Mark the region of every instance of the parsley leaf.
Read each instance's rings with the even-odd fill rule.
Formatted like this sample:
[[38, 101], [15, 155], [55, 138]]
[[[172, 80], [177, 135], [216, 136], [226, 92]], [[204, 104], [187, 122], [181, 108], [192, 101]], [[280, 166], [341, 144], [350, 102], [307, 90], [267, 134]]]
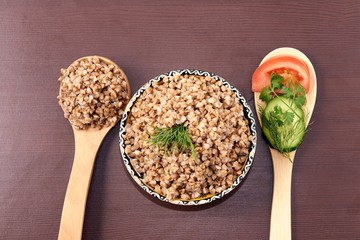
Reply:
[[293, 98], [294, 94], [292, 90], [293, 89], [288, 88], [284, 88], [282, 91], [283, 96], [287, 98]]
[[282, 113], [282, 108], [277, 105], [277, 106], [274, 107], [274, 111], [277, 116], [281, 115]]
[[283, 86], [284, 78], [282, 76], [275, 73], [274, 72], [271, 76], [271, 80], [270, 89], [274, 89], [273, 90], [277, 89], [281, 89]]
[[287, 83], [285, 80], [282, 76], [276, 73], [272, 73], [271, 75], [270, 86], [266, 87], [265, 86], [260, 94], [260, 99], [265, 102], [267, 103], [277, 96], [282, 96], [293, 100], [297, 106], [301, 107], [302, 106], [306, 103], [306, 94], [305, 90], [300, 83], [297, 82], [295, 83], [290, 80]]
[[262, 92], [260, 94], [259, 98], [263, 101], [267, 103], [272, 99], [271, 94], [272, 93], [271, 89], [267, 88], [263, 88]]
[[294, 103], [298, 106], [300, 107], [304, 105], [306, 102], [306, 97], [303, 95], [299, 95], [301, 96], [297, 96], [294, 100]]
[[294, 117], [294, 113], [289, 111], [287, 111], [283, 113], [283, 117], [286, 124], [290, 125], [293, 121]]

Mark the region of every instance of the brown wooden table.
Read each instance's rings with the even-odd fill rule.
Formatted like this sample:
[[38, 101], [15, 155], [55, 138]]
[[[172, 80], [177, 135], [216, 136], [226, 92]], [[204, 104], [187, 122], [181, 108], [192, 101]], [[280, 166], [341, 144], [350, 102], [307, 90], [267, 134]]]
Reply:
[[[59, 70], [79, 57], [96, 54], [108, 57], [118, 63], [127, 74], [133, 93], [151, 78], [173, 69], [194, 68], [210, 71], [223, 77], [240, 90], [254, 111], [254, 104], [250, 81], [252, 73], [262, 58], [273, 49], [286, 46], [298, 48], [312, 60], [318, 75], [318, 97], [311, 128], [297, 154], [294, 166], [292, 189], [292, 224], [293, 239], [360, 239], [360, 106], [360, 86], [358, 73], [360, 65], [360, 1], [352, 1], [209, 1], [74, 1], [0, 1], [0, 10], [0, 239], [56, 239], [64, 197], [74, 155], [74, 142], [71, 128], [57, 102]], [[83, 234], [84, 239], [268, 239], [273, 178], [270, 154], [263, 138], [259, 137], [255, 161], [245, 181], [231, 194], [224, 199], [202, 207], [180, 207], [163, 203], [149, 196], [133, 182], [123, 165], [118, 145], [118, 124], [108, 135], [98, 153], [88, 198]]]

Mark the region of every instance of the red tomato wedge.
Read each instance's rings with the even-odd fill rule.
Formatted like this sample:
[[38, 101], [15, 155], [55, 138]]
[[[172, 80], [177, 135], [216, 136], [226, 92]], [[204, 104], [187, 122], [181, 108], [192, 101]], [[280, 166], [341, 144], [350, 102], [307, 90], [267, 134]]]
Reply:
[[269, 86], [270, 82], [271, 74], [275, 72], [280, 75], [284, 77], [285, 81], [291, 81], [300, 83], [304, 88], [307, 93], [310, 87], [310, 72], [308, 67], [306, 63], [302, 60], [298, 58], [291, 56], [285, 56], [277, 56], [270, 58], [264, 62], [257, 68], [253, 74], [252, 79], [252, 92], [261, 92], [263, 88]]

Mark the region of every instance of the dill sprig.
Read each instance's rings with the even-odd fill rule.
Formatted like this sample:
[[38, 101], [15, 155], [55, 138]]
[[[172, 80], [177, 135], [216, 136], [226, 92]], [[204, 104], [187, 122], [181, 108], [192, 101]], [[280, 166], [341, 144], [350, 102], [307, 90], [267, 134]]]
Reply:
[[173, 153], [177, 148], [179, 151], [184, 153], [190, 151], [196, 163], [198, 164], [200, 163], [197, 156], [192, 140], [188, 132], [186, 127], [181, 124], [179, 125], [175, 125], [171, 127], [167, 128], [161, 128], [155, 127], [153, 132], [150, 136], [150, 142], [155, 146], [163, 149], [166, 157], [167, 152]]

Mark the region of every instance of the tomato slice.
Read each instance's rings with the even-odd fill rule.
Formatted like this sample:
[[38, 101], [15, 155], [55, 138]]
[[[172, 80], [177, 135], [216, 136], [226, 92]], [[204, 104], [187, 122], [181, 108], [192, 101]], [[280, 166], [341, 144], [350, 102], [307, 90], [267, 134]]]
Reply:
[[252, 79], [252, 92], [261, 92], [263, 88], [269, 86], [270, 82], [271, 74], [274, 72], [284, 77], [285, 81], [291, 81], [300, 83], [304, 88], [307, 93], [310, 87], [310, 72], [308, 67], [306, 63], [302, 60], [298, 58], [291, 56], [287, 56], [277, 56], [270, 58], [264, 62], [257, 68], [253, 74]]

